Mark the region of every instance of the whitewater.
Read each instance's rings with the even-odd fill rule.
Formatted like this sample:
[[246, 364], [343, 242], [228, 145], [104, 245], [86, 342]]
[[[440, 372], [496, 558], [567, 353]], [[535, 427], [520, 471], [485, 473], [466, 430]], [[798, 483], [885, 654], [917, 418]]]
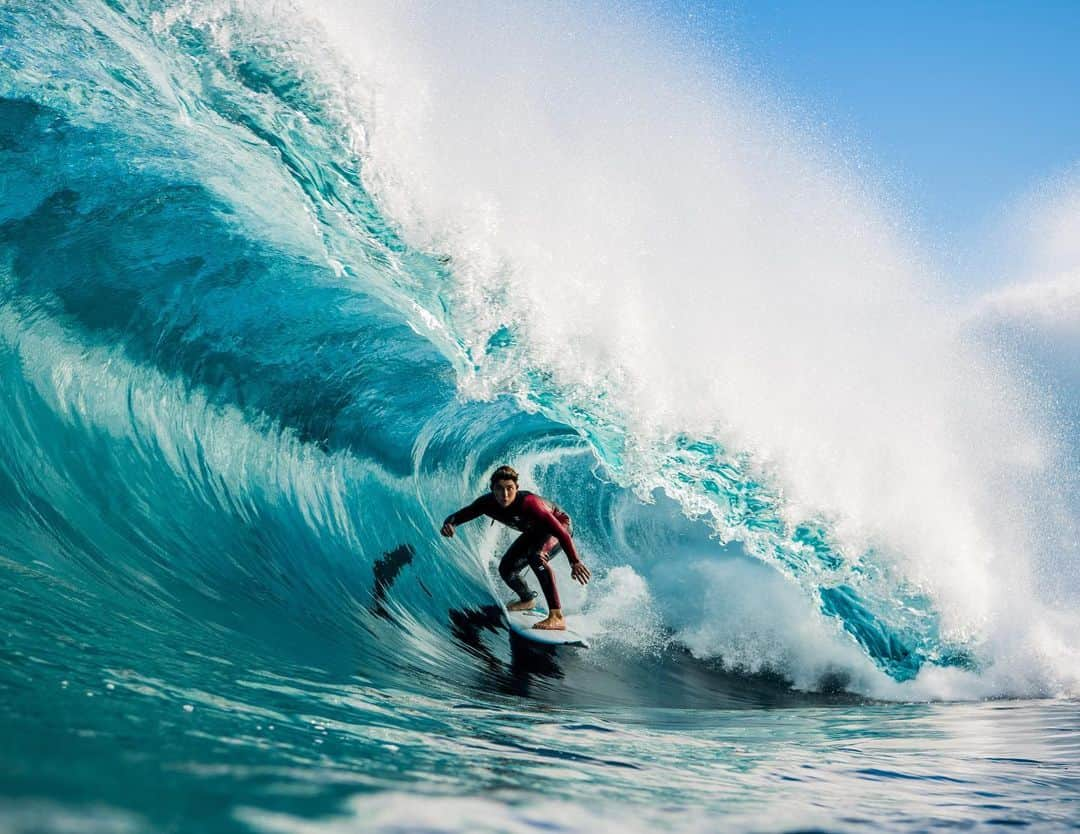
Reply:
[[[1080, 403], [1073, 331], [1021, 329], [1011, 317], [1032, 291], [1008, 290], [974, 301], [956, 296], [873, 177], [730, 59], [706, 48], [661, 12], [635, 7], [217, 0], [52, 0], [0, 3], [0, 831], [12, 831], [835, 831], [1017, 826], [1075, 830], [1080, 762]], [[576, 587], [562, 558], [554, 566], [567, 613], [590, 632], [590, 650], [538, 649], [510, 639], [497, 604], [508, 596], [495, 568], [510, 533], [477, 521], [442, 540], [441, 519], [480, 494], [500, 463], [567, 510], [594, 582]]]

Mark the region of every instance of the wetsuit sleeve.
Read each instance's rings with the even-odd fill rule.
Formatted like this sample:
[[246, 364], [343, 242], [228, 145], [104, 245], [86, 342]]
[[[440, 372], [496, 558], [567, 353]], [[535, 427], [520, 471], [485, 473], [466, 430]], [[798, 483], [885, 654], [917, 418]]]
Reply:
[[484, 495], [467, 506], [451, 514], [444, 520], [444, 524], [449, 524], [456, 526], [475, 519], [485, 514], [490, 496]]
[[522, 506], [525, 511], [536, 523], [548, 528], [557, 539], [565, 552], [571, 564], [576, 564], [580, 561], [570, 533], [566, 528], [555, 516], [541, 499], [534, 495], [529, 495]]

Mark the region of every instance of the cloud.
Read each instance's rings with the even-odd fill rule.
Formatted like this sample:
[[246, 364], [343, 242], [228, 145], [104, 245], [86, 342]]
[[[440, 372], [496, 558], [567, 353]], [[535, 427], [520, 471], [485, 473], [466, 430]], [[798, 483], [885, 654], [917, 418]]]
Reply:
[[[991, 291], [978, 300], [970, 317], [973, 321], [1002, 326], [1017, 326], [1048, 331], [1064, 331], [1063, 335], [1080, 335], [1080, 269], [1073, 273], [1020, 282]], [[1074, 233], [1080, 239], [1080, 223]]]
[[1012, 279], [978, 297], [968, 309], [964, 321], [975, 336], [1019, 364], [1054, 403], [1054, 410], [1074, 425], [1080, 424], [1080, 165], [1040, 188], [1019, 204], [1012, 216], [1012, 228], [1018, 231], [1018, 266]]

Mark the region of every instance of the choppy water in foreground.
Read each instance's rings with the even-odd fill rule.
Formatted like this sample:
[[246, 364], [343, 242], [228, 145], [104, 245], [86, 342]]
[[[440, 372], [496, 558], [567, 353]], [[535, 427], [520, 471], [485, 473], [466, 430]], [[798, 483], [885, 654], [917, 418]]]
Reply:
[[[561, 672], [570, 691], [581, 664], [555, 664], [538, 671], [492, 672], [491, 692], [451, 690], [435, 680], [419, 682], [424, 694], [357, 678], [346, 680], [300, 666], [269, 671], [220, 658], [180, 654], [153, 677], [118, 668], [94, 677], [50, 672], [5, 689], [4, 791], [1, 825], [5, 830], [160, 831], [552, 831], [869, 830], [990, 829], [1075, 830], [1080, 809], [1080, 706], [1073, 702], [999, 702], [968, 704], [873, 704], [748, 693], [746, 683], [702, 675], [699, 694], [732, 703], [720, 709], [580, 704], [550, 676]], [[197, 673], [200, 686], [183, 685]]]
[[[699, 703], [681, 708], [657, 707], [677, 685], [659, 669], [646, 693], [625, 685], [617, 671], [596, 669], [585, 656], [506, 651], [504, 632], [477, 638], [470, 650], [491, 652], [472, 686], [442, 680], [428, 672], [388, 669], [382, 681], [348, 671], [349, 649], [339, 646], [334, 670], [285, 662], [269, 668], [245, 646], [219, 643], [216, 656], [185, 648], [182, 639], [147, 658], [134, 647], [125, 654], [104, 648], [103, 636], [81, 631], [32, 659], [7, 648], [3, 701], [3, 806], [0, 823], [4, 830], [159, 831], [393, 831], [792, 830], [796, 829], [909, 831], [943, 827], [986, 829], [1028, 826], [1038, 831], [1076, 829], [1080, 802], [1080, 705], [1074, 702], [1005, 701], [981, 703], [873, 704], [846, 696], [794, 695], [777, 681], [753, 681], [699, 668], [691, 681], [683, 668], [677, 687]], [[84, 658], [78, 669], [63, 660], [72, 651]]]

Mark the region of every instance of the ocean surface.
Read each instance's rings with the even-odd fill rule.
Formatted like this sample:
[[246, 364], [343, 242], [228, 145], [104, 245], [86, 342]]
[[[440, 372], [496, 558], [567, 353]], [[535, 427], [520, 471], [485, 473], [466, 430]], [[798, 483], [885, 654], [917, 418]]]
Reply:
[[[1070, 341], [971, 314], [856, 170], [725, 60], [698, 48], [648, 9], [558, 5], [114, 0], [6, 0], [0, 17], [0, 832], [432, 832], [1077, 830], [1080, 826], [1080, 395]], [[440, 520], [484, 491], [488, 472], [505, 462], [570, 513], [593, 583], [573, 587], [564, 559], [554, 566], [568, 615], [592, 637], [590, 650], [539, 648], [509, 637], [498, 604], [509, 596], [494, 568], [511, 534], [478, 520], [442, 540]]]

